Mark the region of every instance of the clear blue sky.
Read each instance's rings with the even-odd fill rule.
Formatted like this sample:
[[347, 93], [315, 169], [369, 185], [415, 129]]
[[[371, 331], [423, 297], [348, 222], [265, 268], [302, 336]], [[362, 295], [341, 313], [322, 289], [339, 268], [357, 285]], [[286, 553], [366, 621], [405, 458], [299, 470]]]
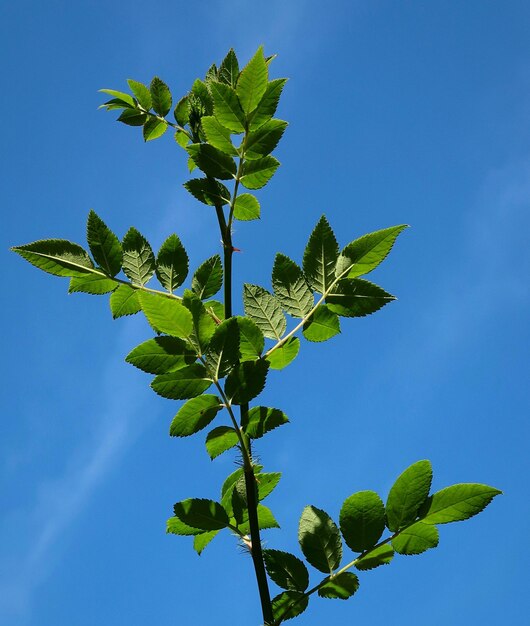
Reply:
[[441, 527], [440, 547], [419, 557], [397, 557], [391, 566], [362, 574], [358, 596], [347, 602], [316, 599], [296, 624], [312, 626], [345, 622], [413, 626], [527, 624], [528, 603], [528, 404], [530, 168], [530, 5], [525, 1], [408, 2], [376, 1], [230, 1], [129, 3], [19, 0], [1, 3], [0, 44], [3, 59], [1, 229], [4, 284], [2, 315], [4, 365], [0, 455], [0, 624], [10, 626], [260, 625], [260, 617], [250, 562], [227, 533], [197, 558], [188, 540], [163, 534], [174, 502], [191, 496], [214, 497], [233, 464], [230, 454], [210, 463], [201, 438], [170, 440], [167, 429], [177, 406], [152, 394], [147, 376], [124, 363], [124, 354], [151, 335], [141, 316], [112, 322], [106, 297], [66, 296], [67, 282], [41, 273], [7, 250], [10, 245], [59, 236], [84, 244], [85, 218], [92, 207], [121, 235], [133, 224], [157, 247], [168, 233], [179, 233], [195, 266], [220, 248], [213, 214], [184, 191], [185, 162], [170, 136], [144, 146], [138, 131], [113, 122], [114, 115], [98, 110], [101, 87], [123, 88], [128, 77], [147, 82], [158, 73], [179, 96], [233, 45], [244, 60], [263, 42], [267, 53], [278, 53], [271, 75], [290, 77], [278, 114], [291, 123], [277, 152], [283, 166], [261, 195], [263, 220], [236, 226], [236, 281], [268, 285], [274, 254], [279, 250], [299, 261], [310, 230], [324, 211], [344, 244], [367, 231], [404, 222], [412, 225], [373, 279], [400, 299], [369, 319], [345, 320], [341, 336], [323, 345], [303, 344], [302, 355], [284, 372], [272, 376], [262, 401], [285, 410], [292, 423], [269, 436], [257, 449], [266, 469], [285, 473], [269, 502], [283, 528], [265, 533], [267, 546], [297, 552], [297, 519], [305, 504], [314, 504], [336, 517], [343, 499], [358, 489], [374, 489], [385, 497], [394, 478], [414, 460], [432, 459], [436, 489], [457, 482], [484, 482], [503, 489], [506, 494], [470, 522]]

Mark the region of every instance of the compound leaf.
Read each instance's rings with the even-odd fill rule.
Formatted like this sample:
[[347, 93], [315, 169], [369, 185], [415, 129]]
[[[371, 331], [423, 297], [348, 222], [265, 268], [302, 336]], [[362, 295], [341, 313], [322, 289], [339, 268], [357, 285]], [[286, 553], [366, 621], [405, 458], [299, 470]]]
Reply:
[[189, 400], [183, 405], [174, 418], [170, 427], [170, 436], [175, 436], [180, 437], [189, 436], [203, 429], [212, 421], [223, 406], [220, 399], [217, 396], [209, 394], [204, 394]]
[[326, 512], [310, 505], [305, 507], [300, 520], [298, 538], [304, 556], [311, 565], [320, 571], [329, 574], [339, 567], [342, 556], [342, 543], [339, 531], [336, 525]]

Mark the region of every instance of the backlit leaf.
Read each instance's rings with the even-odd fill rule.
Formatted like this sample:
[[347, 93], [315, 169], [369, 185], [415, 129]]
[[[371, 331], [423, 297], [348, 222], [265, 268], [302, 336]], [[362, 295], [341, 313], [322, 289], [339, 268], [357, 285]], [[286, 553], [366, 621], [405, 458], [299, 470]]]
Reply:
[[243, 302], [246, 315], [253, 320], [263, 333], [265, 337], [279, 339], [286, 329], [286, 320], [278, 300], [271, 294], [263, 288], [256, 285], [244, 284]]
[[382, 501], [378, 494], [372, 491], [361, 491], [352, 495], [345, 500], [342, 506], [339, 519], [341, 531], [347, 545], [355, 552], [363, 552], [376, 544], [381, 536], [385, 527], [385, 509]]
[[211, 459], [215, 458], [224, 452], [234, 447], [238, 444], [239, 440], [236, 432], [233, 428], [225, 426], [221, 426], [214, 429], [208, 433], [206, 440], [206, 449]]
[[256, 130], [271, 118], [275, 114], [282, 91], [287, 81], [284, 77], [279, 79], [274, 79], [268, 83], [264, 94], [257, 107], [251, 116], [250, 128], [251, 132]]
[[212, 380], [203, 365], [199, 363], [195, 363], [155, 377], [151, 384], [152, 389], [159, 395], [165, 398], [176, 400], [182, 400], [196, 397], [208, 389], [212, 385]]
[[391, 540], [392, 545], [395, 551], [403, 555], [415, 555], [420, 554], [429, 549], [438, 546], [439, 534], [436, 526], [418, 522], [401, 531], [398, 536]]
[[200, 556], [204, 550], [207, 546], [219, 532], [219, 530], [213, 530], [215, 531], [204, 532], [195, 536], [193, 543], [194, 549]]
[[306, 316], [313, 307], [314, 303], [314, 298], [313, 294], [310, 290], [300, 267], [288, 257], [278, 252], [275, 258], [272, 274], [272, 283], [275, 295], [284, 310], [295, 317], [302, 318]]
[[303, 334], [306, 339], [310, 341], [317, 342], [325, 341], [340, 333], [340, 323], [337, 314], [332, 312], [325, 304], [320, 304], [303, 327]]
[[227, 514], [221, 505], [213, 500], [193, 498], [178, 502], [174, 506], [174, 515], [187, 525], [207, 531], [219, 530], [226, 527], [229, 522]]
[[264, 335], [258, 326], [250, 318], [239, 316], [234, 318], [238, 324], [239, 330], [239, 347], [240, 361], [254, 360], [260, 357], [264, 348]]
[[145, 122], [143, 129], [143, 137], [145, 142], [150, 141], [158, 138], [162, 136], [166, 131], [168, 127], [167, 123], [156, 118], [152, 117]]
[[[272, 512], [269, 508], [262, 504], [258, 504], [257, 508], [258, 526], [260, 530], [263, 530], [275, 528], [281, 528], [274, 516]], [[238, 528], [242, 533], [246, 534], [250, 534], [250, 526], [248, 521], [238, 524]]]
[[246, 419], [241, 424], [244, 433], [250, 437], [256, 439], [261, 437], [268, 432], [288, 422], [287, 416], [279, 409], [257, 406], [250, 409], [246, 415]]
[[424, 524], [441, 524], [465, 520], [479, 513], [491, 502], [493, 498], [502, 493], [500, 490], [483, 484], [465, 483], [450, 486], [438, 491], [427, 499], [419, 512], [419, 517]]
[[318, 589], [318, 595], [323, 598], [334, 599], [340, 599], [344, 600], [350, 598], [359, 589], [359, 582], [358, 578], [354, 573], [348, 572], [342, 572], [332, 578]]
[[196, 165], [206, 174], [215, 178], [225, 180], [232, 179], [236, 173], [236, 165], [232, 157], [222, 152], [216, 148], [208, 144], [202, 143], [192, 143], [185, 148]]
[[184, 523], [177, 517], [172, 517], [167, 520], [166, 527], [166, 533], [173, 534], [181, 536], [195, 536], [203, 533], [204, 531], [200, 529], [195, 528]]
[[69, 293], [80, 292], [95, 295], [102, 295], [114, 291], [118, 286], [117, 282], [108, 278], [103, 274], [93, 273], [95, 274], [87, 274], [83, 276], [75, 277], [71, 277], [68, 291]]
[[194, 274], [191, 288], [198, 296], [202, 300], [208, 299], [217, 293], [222, 286], [223, 276], [223, 270], [220, 256], [216, 254], [201, 264]]
[[390, 531], [394, 532], [412, 523], [416, 518], [420, 507], [428, 497], [432, 480], [432, 468], [429, 460], [423, 460], [415, 463], [406, 469], [398, 478], [390, 490], [386, 505], [387, 525]]
[[110, 295], [110, 306], [112, 315], [114, 319], [124, 316], [132, 315], [141, 311], [141, 305], [138, 296], [138, 291], [126, 285], [121, 285]]
[[152, 101], [152, 106], [156, 113], [163, 117], [165, 117], [170, 110], [172, 103], [172, 99], [170, 91], [167, 85], [158, 77], [154, 77], [150, 85], [150, 93]]
[[252, 58], [240, 73], [237, 83], [236, 90], [237, 95], [244, 113], [247, 115], [253, 111], [258, 105], [266, 90], [268, 82], [268, 68], [263, 53], [263, 49], [261, 46]]
[[231, 132], [220, 123], [217, 117], [211, 116], [205, 116], [201, 118], [202, 129], [206, 137], [207, 142], [219, 150], [228, 155], [237, 156], [238, 153], [231, 140]]
[[273, 615], [275, 620], [281, 619], [282, 621], [292, 619], [303, 613], [308, 606], [309, 598], [301, 592], [290, 590], [281, 593], [272, 600], [272, 605]]
[[239, 74], [239, 66], [237, 57], [233, 49], [230, 49], [226, 56], [223, 60], [219, 68], [218, 76], [220, 81], [221, 81], [235, 88]]
[[284, 343], [273, 350], [267, 357], [271, 369], [280, 370], [286, 367], [295, 359], [299, 352], [300, 346], [300, 340], [296, 337], [291, 337]]
[[184, 187], [197, 199], [205, 204], [212, 206], [221, 206], [229, 203], [230, 201], [231, 195], [228, 189], [221, 183], [213, 179], [205, 178], [199, 179], [192, 179], [184, 183]]
[[189, 436], [201, 430], [210, 424], [222, 407], [221, 401], [217, 396], [209, 394], [204, 394], [189, 400], [183, 405], [174, 418], [170, 427], [170, 436], [175, 436], [180, 437]]
[[156, 265], [154, 255], [150, 245], [144, 237], [132, 226], [127, 232], [123, 240], [122, 246], [123, 252], [123, 270], [126, 275], [131, 281], [133, 285], [142, 286], [146, 284], [155, 272]]
[[258, 159], [245, 162], [242, 169], [242, 175], [240, 179], [241, 183], [248, 189], [259, 189], [266, 185], [267, 183], [273, 176], [280, 164], [278, 160], [271, 155]]
[[46, 272], [57, 276], [70, 277], [76, 277], [85, 275], [92, 272], [94, 266], [86, 251], [80, 246], [67, 240], [55, 239], [41, 240], [28, 244], [11, 248], [15, 252], [36, 267]]
[[263, 551], [264, 560], [267, 572], [270, 578], [279, 586], [286, 590], [305, 591], [309, 584], [309, 575], [305, 564], [298, 558], [290, 553], [278, 550], [267, 549]]
[[259, 129], [248, 134], [245, 144], [245, 150], [244, 155], [246, 159], [259, 159], [268, 155], [275, 149], [288, 125], [285, 121], [277, 119], [271, 119], [262, 125]]
[[254, 195], [248, 193], [244, 193], [237, 196], [234, 206], [234, 217], [239, 220], [244, 221], [248, 221], [258, 219], [260, 218], [260, 203]]
[[147, 111], [151, 110], [152, 104], [151, 94], [148, 87], [142, 83], [131, 79], [128, 79], [127, 81], [130, 88], [136, 98], [141, 106]]
[[358, 559], [355, 565], [356, 568], [361, 571], [367, 571], [383, 565], [389, 564], [392, 560], [394, 555], [394, 550], [390, 545], [386, 544], [370, 551], [367, 555], [362, 558]]
[[322, 216], [311, 234], [304, 252], [303, 263], [303, 271], [310, 285], [319, 293], [323, 294], [328, 290], [335, 279], [335, 268], [337, 261], [339, 249], [337, 241], [333, 232], [325, 216]]
[[260, 394], [265, 385], [269, 364], [267, 361], [260, 359], [256, 361], [249, 361], [241, 363], [235, 366], [227, 377], [225, 384], [225, 392], [229, 400], [234, 404], [243, 404], [248, 402]]
[[184, 128], [189, 121], [190, 109], [189, 100], [188, 96], [183, 96], [185, 97], [181, 98], [175, 107], [174, 112], [174, 116], [177, 124]]
[[234, 318], [230, 318], [216, 327], [206, 352], [206, 362], [209, 372], [214, 380], [218, 380], [224, 377], [239, 360], [239, 327], [237, 322]]
[[143, 126], [146, 122], [148, 118], [146, 114], [141, 111], [137, 109], [125, 109], [117, 119], [120, 122], [130, 126]]
[[328, 294], [326, 300], [329, 310], [341, 316], [348, 317], [362, 317], [375, 312], [396, 298], [373, 283], [362, 279], [343, 279], [338, 281]]
[[313, 506], [306, 506], [300, 519], [298, 538], [304, 556], [311, 565], [320, 571], [329, 574], [339, 567], [342, 556], [342, 542], [338, 528], [326, 512]]
[[191, 345], [193, 345], [198, 355], [204, 354], [213, 335], [217, 327], [215, 321], [206, 309], [199, 297], [193, 292], [185, 289], [184, 293], [182, 303], [190, 312], [192, 316], [192, 322], [193, 328], [188, 339]]
[[191, 364], [196, 360], [196, 355], [184, 340], [175, 337], [165, 336], [160, 336], [146, 341], [134, 348], [127, 356], [125, 360], [136, 367], [147, 373], [154, 374], [164, 374]]
[[109, 89], [100, 89], [99, 92], [107, 94], [113, 96], [114, 99], [120, 100], [126, 104], [131, 107], [135, 107], [135, 102], [131, 95], [126, 93], [115, 90]]
[[245, 121], [245, 117], [235, 91], [231, 86], [221, 83], [211, 82], [210, 89], [214, 103], [214, 114], [217, 119], [224, 127], [237, 134], [244, 132]]
[[191, 314], [181, 302], [175, 299], [160, 295], [141, 292], [138, 296], [142, 309], [151, 326], [158, 332], [164, 333], [176, 337], [185, 338], [189, 336], [192, 331], [192, 318]]

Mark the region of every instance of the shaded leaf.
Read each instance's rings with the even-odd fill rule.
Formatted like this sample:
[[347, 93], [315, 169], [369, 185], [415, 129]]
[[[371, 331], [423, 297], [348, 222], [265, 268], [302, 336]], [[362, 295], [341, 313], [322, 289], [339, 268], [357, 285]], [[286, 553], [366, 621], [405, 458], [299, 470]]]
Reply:
[[417, 555], [422, 553], [429, 549], [438, 546], [439, 536], [437, 527], [433, 525], [418, 522], [401, 531], [398, 536], [391, 540], [392, 545], [395, 551], [403, 555]]
[[200, 299], [195, 293], [189, 290], [185, 290], [182, 302], [185, 307], [191, 312], [193, 328], [189, 338], [190, 343], [194, 346], [198, 355], [202, 355], [206, 350], [211, 339], [216, 329], [216, 324]]
[[175, 337], [165, 336], [160, 336], [146, 341], [134, 348], [127, 356], [125, 360], [146, 373], [155, 374], [164, 374], [191, 364], [196, 360], [196, 355], [194, 351], [190, 349], [187, 343], [183, 340]]
[[151, 82], [150, 87], [150, 93], [152, 101], [152, 107], [160, 116], [165, 117], [171, 109], [172, 99], [170, 91], [167, 85], [158, 77], [154, 77]]
[[135, 103], [133, 97], [129, 94], [115, 90], [109, 89], [100, 89], [99, 92], [107, 94], [113, 96], [113, 98], [121, 101], [131, 107], [135, 107]]
[[406, 469], [398, 478], [390, 490], [386, 505], [387, 525], [389, 529], [394, 532], [412, 523], [416, 518], [420, 507], [428, 497], [432, 480], [432, 470], [431, 463], [427, 460], [423, 460], [415, 463]]
[[239, 66], [236, 54], [233, 49], [230, 49], [226, 56], [223, 60], [219, 68], [218, 76], [220, 81], [235, 88], [239, 74]]
[[259, 129], [248, 134], [245, 143], [245, 150], [244, 155], [246, 159], [259, 159], [268, 155], [275, 149], [288, 125], [285, 121], [277, 119], [271, 119], [262, 125]]
[[214, 114], [218, 121], [225, 127], [234, 133], [243, 133], [245, 126], [245, 117], [235, 91], [231, 86], [222, 83], [212, 82], [210, 88], [214, 103]]
[[310, 290], [300, 267], [288, 257], [278, 252], [275, 258], [272, 274], [272, 281], [274, 292], [282, 307], [286, 311], [294, 317], [303, 318], [310, 312], [314, 304], [314, 298], [313, 294]]
[[392, 248], [397, 237], [408, 225], [399, 225], [377, 231], [363, 236], [347, 245], [342, 251], [338, 259], [336, 268], [337, 276], [341, 278], [345, 277], [352, 278], [366, 274], [376, 268], [386, 257]]
[[176, 415], [171, 424], [170, 429], [170, 436], [175, 436], [180, 437], [189, 436], [205, 428], [215, 417], [223, 405], [217, 396], [209, 394], [205, 394], [189, 400], [183, 405]]
[[75, 277], [71, 277], [68, 291], [69, 293], [80, 292], [95, 295], [102, 295], [113, 291], [118, 287], [118, 283], [102, 274], [96, 273], [92, 274], [87, 274], [83, 276]]
[[199, 179], [192, 179], [184, 183], [184, 187], [197, 199], [203, 203], [212, 206], [222, 206], [229, 203], [231, 198], [231, 195], [229, 191], [224, 185], [213, 179], [203, 178]]
[[244, 433], [250, 437], [256, 439], [261, 437], [268, 432], [288, 422], [287, 416], [280, 410], [261, 406], [257, 406], [250, 409], [246, 415], [246, 419], [241, 424]]
[[339, 250], [338, 244], [334, 234], [325, 216], [323, 215], [312, 232], [304, 252], [303, 263], [303, 271], [309, 283], [316, 292], [323, 294], [330, 288], [335, 279], [335, 271]]
[[286, 329], [286, 320], [279, 303], [277, 299], [265, 289], [259, 286], [250, 284], [244, 284], [243, 302], [246, 315], [253, 320], [263, 333], [265, 337], [279, 339]]
[[383, 565], [389, 564], [393, 558], [394, 554], [393, 548], [389, 545], [385, 544], [371, 551], [365, 556], [357, 560], [355, 567], [361, 571], [367, 571]]
[[174, 513], [181, 521], [188, 525], [199, 529], [208, 531], [219, 530], [228, 526], [229, 521], [226, 513], [221, 504], [212, 500], [192, 498], [174, 504]]
[[361, 491], [352, 495], [345, 500], [341, 508], [339, 519], [341, 531], [347, 545], [355, 552], [363, 552], [373, 547], [378, 541], [382, 534], [385, 527], [385, 509], [382, 501], [378, 494], [372, 491]]
[[258, 500], [261, 501], [265, 499], [275, 488], [278, 484], [281, 478], [281, 473], [277, 472], [269, 472], [267, 473], [260, 473], [256, 474], [256, 479], [258, 490]]
[[303, 334], [306, 339], [310, 341], [317, 342], [325, 341], [340, 333], [340, 323], [337, 314], [333, 312], [324, 304], [320, 304], [308, 321], [304, 323], [303, 330]]
[[[258, 525], [260, 530], [265, 530], [275, 528], [281, 528], [274, 516], [272, 512], [269, 508], [262, 504], [258, 504], [257, 509]], [[238, 524], [238, 528], [242, 533], [246, 534], [250, 534], [250, 526], [248, 521]]]
[[140, 105], [147, 111], [151, 110], [152, 104], [151, 94], [148, 87], [142, 83], [131, 79], [128, 79], [127, 81], [130, 88], [137, 100]]
[[270, 578], [279, 586], [287, 590], [305, 591], [309, 584], [309, 573], [304, 563], [298, 558], [290, 553], [278, 550], [267, 549], [263, 551], [264, 560], [267, 572]]
[[202, 364], [195, 363], [170, 372], [159, 375], [155, 377], [151, 384], [152, 389], [159, 395], [165, 398], [176, 400], [182, 400], [197, 397], [211, 386], [212, 382], [211, 378]]
[[275, 79], [269, 82], [263, 96], [251, 117], [250, 128], [251, 131], [255, 131], [272, 117], [276, 111], [282, 91], [287, 81], [284, 77], [279, 79]]
[[214, 380], [218, 380], [224, 377], [239, 360], [239, 327], [237, 322], [234, 318], [230, 318], [216, 327], [215, 331], [210, 341], [206, 354], [206, 363], [209, 371]]
[[291, 590], [289, 591], [285, 591], [272, 599], [272, 607], [274, 619], [277, 620], [281, 619], [282, 621], [292, 619], [303, 613], [307, 608], [309, 600], [308, 596], [298, 591]]
[[339, 599], [346, 600], [355, 594], [359, 587], [359, 582], [358, 578], [354, 573], [348, 572], [342, 572], [333, 577], [318, 589], [318, 595], [323, 598], [334, 599]]
[[172, 517], [167, 520], [166, 527], [166, 533], [173, 534], [181, 536], [195, 536], [203, 533], [202, 529], [195, 528], [186, 524], [177, 517]]
[[264, 335], [258, 326], [249, 317], [236, 316], [235, 319], [239, 328], [239, 355], [241, 361], [255, 360], [261, 356], [264, 348]]
[[176, 121], [179, 126], [184, 127], [189, 121], [190, 110], [189, 105], [189, 100], [188, 96], [183, 96], [185, 97], [181, 98], [175, 107], [174, 112], [174, 116]]
[[149, 141], [154, 140], [162, 136], [166, 131], [168, 127], [167, 123], [156, 118], [152, 117], [145, 122], [143, 129], [143, 137], [145, 142]]
[[219, 530], [212, 531], [206, 532], [196, 535], [194, 538], [193, 546], [198, 555], [201, 555], [204, 550], [207, 546], [215, 537], [219, 532]]
[[188, 273], [188, 256], [179, 238], [176, 234], [172, 234], [165, 240], [160, 249], [156, 261], [156, 275], [161, 284], [171, 293], [179, 286], [183, 283]]
[[192, 143], [185, 148], [194, 162], [203, 172], [212, 177], [224, 180], [232, 179], [236, 173], [236, 165], [233, 158], [214, 147], [208, 144], [202, 143]]
[[368, 281], [361, 279], [342, 279], [336, 283], [328, 294], [326, 300], [329, 310], [341, 316], [348, 317], [363, 317], [375, 312], [396, 298], [377, 285]]
[[12, 247], [11, 250], [15, 252], [36, 267], [46, 272], [57, 276], [70, 277], [76, 277], [85, 275], [92, 272], [94, 266], [86, 251], [80, 246], [67, 240], [55, 239], [37, 241], [26, 245]]
[[156, 265], [154, 255], [150, 245], [144, 237], [132, 226], [127, 232], [123, 240], [122, 246], [123, 252], [123, 270], [126, 275], [131, 281], [133, 285], [142, 286], [146, 284], [155, 272]]
[[238, 444], [239, 440], [236, 432], [233, 428], [225, 426], [221, 426], [213, 429], [207, 436], [205, 444], [208, 454], [212, 460], [224, 452], [234, 447]]
[[141, 311], [141, 305], [139, 300], [137, 291], [127, 285], [121, 285], [110, 295], [110, 306], [112, 315], [114, 319], [121, 317], [135, 314]]
[[216, 294], [222, 286], [223, 276], [223, 270], [220, 256], [216, 254], [201, 264], [194, 274], [192, 281], [192, 289], [198, 296], [202, 300], [209, 298]]
[[225, 392], [227, 396], [232, 403], [237, 405], [246, 403], [260, 394], [264, 387], [269, 366], [268, 362], [262, 359], [255, 361], [249, 361], [241, 363], [235, 366], [227, 377], [225, 384]]
[[231, 140], [231, 131], [224, 127], [216, 117], [212, 116], [205, 116], [201, 118], [202, 128], [208, 143], [217, 149], [228, 155], [237, 156], [238, 153]]
[[125, 109], [117, 119], [120, 122], [130, 126], [143, 126], [146, 122], [148, 118], [146, 114], [141, 111], [137, 109]]
[[87, 241], [91, 252], [95, 260], [108, 275], [113, 277], [120, 272], [121, 268], [123, 254], [121, 244], [118, 238], [95, 212], [91, 210], [88, 217], [87, 226]]
[[330, 573], [339, 567], [342, 556], [342, 542], [338, 528], [326, 512], [313, 506], [306, 506], [300, 519], [298, 538], [303, 554], [309, 563], [321, 572]]
[[174, 137], [177, 144], [183, 148], [187, 148], [185, 147], [190, 143], [190, 139], [188, 135], [184, 131], [178, 130], [175, 133]]

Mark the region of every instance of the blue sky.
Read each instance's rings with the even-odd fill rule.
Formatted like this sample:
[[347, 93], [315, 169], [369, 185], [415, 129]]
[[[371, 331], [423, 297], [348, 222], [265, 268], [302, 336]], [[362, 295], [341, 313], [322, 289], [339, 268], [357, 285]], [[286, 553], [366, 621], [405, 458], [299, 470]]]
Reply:
[[267, 470], [285, 472], [269, 502], [283, 528], [265, 533], [267, 546], [296, 552], [297, 519], [306, 503], [325, 509], [336, 518], [343, 498], [360, 489], [374, 489], [385, 497], [395, 477], [409, 464], [424, 457], [433, 461], [436, 489], [457, 482], [485, 482], [505, 491], [482, 515], [464, 523], [441, 527], [440, 547], [421, 556], [396, 558], [391, 566], [362, 574], [360, 592], [347, 603], [317, 599], [296, 623], [309, 626], [350, 620], [397, 625], [525, 624], [530, 609], [526, 585], [528, 554], [528, 407], [530, 141], [530, 9], [527, 2], [301, 2], [208, 1], [198, 3], [2, 2], [0, 46], [4, 57], [2, 227], [4, 384], [0, 458], [0, 623], [12, 626], [67, 626], [171, 624], [260, 624], [260, 614], [249, 562], [230, 536], [220, 537], [198, 558], [187, 540], [163, 534], [174, 502], [191, 496], [214, 497], [234, 463], [229, 454], [210, 463], [201, 438], [170, 440], [167, 431], [176, 406], [150, 392], [147, 376], [123, 363], [127, 351], [151, 335], [140, 316], [112, 322], [106, 297], [66, 296], [67, 282], [40, 273], [7, 250], [10, 245], [59, 236], [83, 243], [87, 212], [93, 207], [120, 236], [134, 224], [157, 247], [171, 231], [181, 236], [194, 266], [220, 249], [213, 214], [184, 191], [185, 159], [169, 137], [144, 145], [138, 131], [115, 123], [112, 115], [99, 110], [101, 87], [124, 88], [126, 77], [147, 82], [157, 73], [178, 97], [233, 45], [243, 61], [262, 43], [268, 53], [277, 53], [271, 76], [290, 77], [278, 114], [291, 123], [277, 152], [283, 166], [261, 195], [262, 221], [237, 225], [233, 241], [243, 252], [236, 258], [235, 281], [267, 285], [277, 250], [299, 261], [309, 234], [321, 214], [326, 213], [342, 244], [368, 231], [403, 222], [412, 225], [373, 279], [400, 299], [369, 319], [344, 320], [342, 335], [323, 345], [303, 344], [302, 354], [287, 370], [273, 375], [259, 402], [284, 409], [292, 423], [265, 439], [256, 450]]

